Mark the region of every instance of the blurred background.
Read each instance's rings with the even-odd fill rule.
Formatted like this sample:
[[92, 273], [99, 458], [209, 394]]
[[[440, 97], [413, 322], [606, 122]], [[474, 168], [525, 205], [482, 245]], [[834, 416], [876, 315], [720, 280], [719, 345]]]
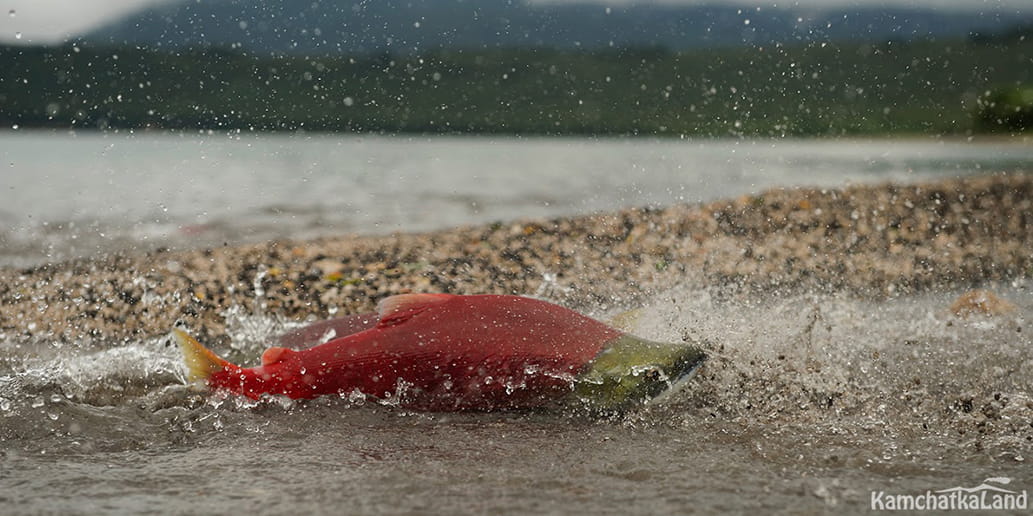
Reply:
[[273, 238], [426, 229], [528, 216], [559, 216], [634, 206], [700, 201], [772, 187], [1029, 169], [1033, 156], [1024, 133], [1033, 127], [1033, 3], [1017, 0], [891, 1], [803, 0], [792, 2], [564, 0], [4, 0], [0, 28], [0, 149], [6, 167], [0, 211], [0, 263], [26, 264], [138, 247], [217, 245]]
[[582, 134], [729, 136], [944, 134], [1021, 130], [1032, 124], [1033, 3], [983, 0], [868, 2], [815, 0], [775, 4], [675, 1], [386, 0], [345, 2], [310, 0], [121, 0], [117, 1], [7, 0], [8, 14], [1, 25], [3, 89], [0, 123], [10, 127], [133, 128], [571, 135]]

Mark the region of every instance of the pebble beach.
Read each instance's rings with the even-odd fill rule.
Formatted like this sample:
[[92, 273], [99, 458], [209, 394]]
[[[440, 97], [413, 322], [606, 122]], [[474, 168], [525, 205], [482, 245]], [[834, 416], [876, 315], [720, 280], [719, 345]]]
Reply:
[[953, 289], [1033, 275], [1033, 176], [1022, 174], [969, 177], [916, 184], [888, 184], [830, 189], [772, 189], [759, 194], [704, 204], [628, 210], [561, 219], [510, 221], [427, 233], [340, 237], [185, 250], [150, 250], [19, 269], [0, 269], [0, 331], [9, 338], [77, 339], [85, 336], [106, 340], [161, 335], [179, 320], [207, 339], [222, 339], [229, 308], [295, 322], [370, 311], [383, 296], [410, 292], [485, 293], [539, 295], [588, 312], [634, 306], [637, 298], [675, 284], [690, 282], [721, 287], [731, 294], [813, 291], [836, 292], [878, 298], [940, 287]]

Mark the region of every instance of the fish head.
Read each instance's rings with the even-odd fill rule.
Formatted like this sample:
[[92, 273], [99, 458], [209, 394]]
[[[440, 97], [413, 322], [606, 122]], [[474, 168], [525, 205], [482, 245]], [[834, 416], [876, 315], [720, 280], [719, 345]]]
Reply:
[[655, 342], [628, 334], [623, 335], [608, 343], [589, 365], [586, 370], [577, 377], [573, 395], [591, 410], [607, 413], [621, 413], [637, 405], [660, 399], [675, 391], [694, 374], [706, 359], [705, 353], [697, 347], [685, 344], [675, 344]]

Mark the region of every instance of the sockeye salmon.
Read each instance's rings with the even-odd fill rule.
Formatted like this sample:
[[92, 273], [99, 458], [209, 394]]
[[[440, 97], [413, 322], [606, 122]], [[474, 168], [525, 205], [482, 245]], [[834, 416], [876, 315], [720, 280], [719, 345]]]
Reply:
[[653, 342], [635, 337], [561, 306], [534, 299], [517, 296], [490, 295], [406, 294], [387, 298], [380, 303], [375, 318], [354, 317], [320, 323], [290, 334], [282, 340], [297, 345], [300, 339], [316, 339], [321, 332], [343, 330], [344, 335], [306, 349], [270, 348], [263, 353], [259, 367], [243, 368], [222, 359], [178, 328], [172, 332], [184, 355], [191, 381], [204, 380], [213, 389], [222, 389], [255, 399], [267, 394], [306, 400], [329, 394], [346, 395], [356, 394], [381, 400], [391, 400], [406, 408], [433, 411], [488, 410], [536, 407], [567, 398], [596, 410], [619, 411], [664, 395], [682, 385], [705, 360], [705, 355], [697, 346]]

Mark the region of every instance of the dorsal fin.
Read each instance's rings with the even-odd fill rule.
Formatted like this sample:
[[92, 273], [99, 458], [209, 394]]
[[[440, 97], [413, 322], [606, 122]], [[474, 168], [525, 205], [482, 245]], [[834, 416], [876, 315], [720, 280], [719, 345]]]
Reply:
[[380, 319], [377, 326], [382, 327], [398, 324], [423, 311], [437, 304], [447, 301], [455, 296], [448, 294], [403, 294], [391, 296], [382, 300], [378, 304], [377, 309]]
[[296, 351], [281, 347], [269, 347], [263, 354], [261, 358], [262, 364], [264, 366], [274, 364], [283, 360]]

